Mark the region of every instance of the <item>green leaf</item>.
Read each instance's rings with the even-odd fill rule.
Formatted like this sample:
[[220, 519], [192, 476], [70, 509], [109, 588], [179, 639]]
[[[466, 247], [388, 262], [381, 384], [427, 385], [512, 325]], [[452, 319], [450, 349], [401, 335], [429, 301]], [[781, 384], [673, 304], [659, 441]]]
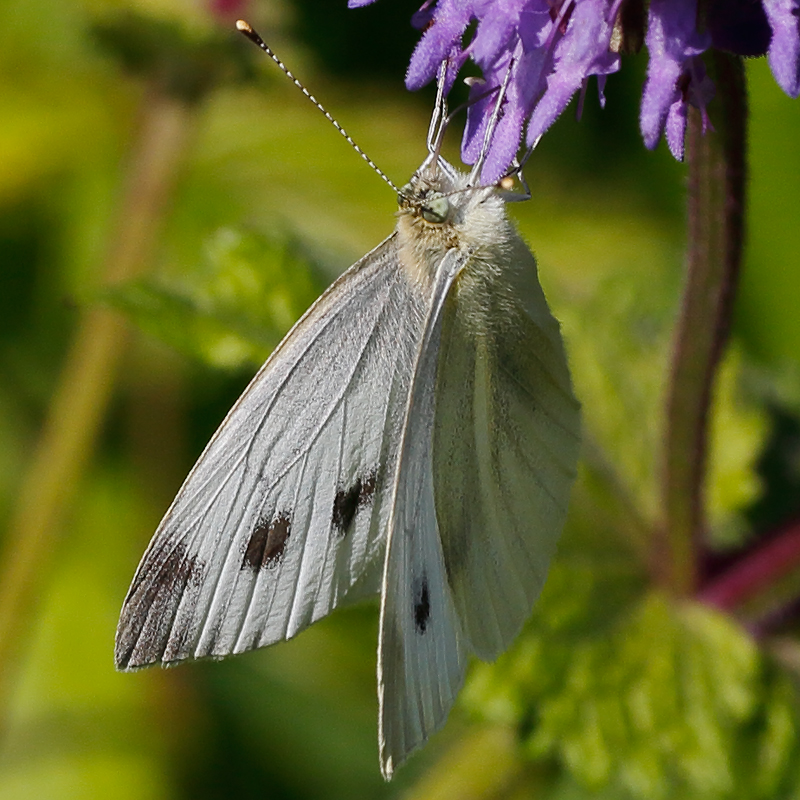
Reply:
[[293, 324], [325, 287], [319, 270], [304, 257], [295, 243], [285, 239], [271, 239], [226, 228], [219, 230], [206, 246], [207, 258], [201, 268], [179, 278], [150, 279], [129, 283], [108, 293], [109, 301], [132, 317], [142, 329], [187, 354], [216, 367], [231, 369], [262, 363]]
[[[465, 692], [465, 702], [482, 715], [516, 725], [527, 757], [543, 763], [555, 759], [565, 773], [591, 793], [616, 787], [615, 797], [644, 798], [775, 798], [777, 789], [797, 785], [797, 722], [796, 692], [781, 671], [769, 668], [752, 639], [725, 616], [700, 605], [674, 601], [651, 591], [625, 613], [605, 636], [564, 637], [564, 630], [531, 627], [496, 665], [476, 668]], [[559, 606], [552, 594], [548, 602]]]

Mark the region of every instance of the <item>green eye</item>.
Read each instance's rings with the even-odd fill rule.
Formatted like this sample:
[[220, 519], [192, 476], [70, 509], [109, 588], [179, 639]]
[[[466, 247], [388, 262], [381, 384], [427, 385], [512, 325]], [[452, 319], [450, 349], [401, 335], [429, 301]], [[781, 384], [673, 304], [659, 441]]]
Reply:
[[431, 200], [427, 205], [422, 207], [422, 216], [427, 222], [434, 223], [443, 223], [447, 217], [450, 208], [450, 204], [446, 197], [438, 197]]
[[397, 199], [398, 201], [398, 205], [402, 208], [407, 207], [410, 197], [413, 197], [413, 188], [411, 184], [407, 182], [401, 189]]

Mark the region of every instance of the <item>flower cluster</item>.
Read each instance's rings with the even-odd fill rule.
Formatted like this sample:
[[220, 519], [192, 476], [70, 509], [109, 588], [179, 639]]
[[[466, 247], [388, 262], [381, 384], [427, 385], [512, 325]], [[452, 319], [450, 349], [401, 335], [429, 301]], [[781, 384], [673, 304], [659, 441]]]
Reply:
[[[590, 76], [597, 76], [601, 105], [606, 76], [620, 69], [620, 52], [644, 39], [650, 56], [641, 109], [641, 130], [646, 146], [654, 149], [663, 132], [673, 155], [682, 160], [688, 107], [693, 104], [704, 112], [715, 90], [706, 72], [701, 56], [710, 46], [746, 56], [767, 54], [774, 77], [785, 92], [795, 98], [800, 92], [800, 0], [651, 0], [646, 14], [641, 0], [427, 0], [412, 20], [423, 32], [408, 69], [406, 82], [409, 89], [417, 89], [436, 77], [441, 62], [448, 59], [447, 90], [466, 59], [471, 57], [481, 68], [485, 81], [473, 84], [461, 156], [467, 164], [476, 162], [495, 94], [488, 91], [508, 80], [505, 105], [484, 166], [484, 180], [494, 180], [509, 166], [521, 145], [532, 148], [577, 92], [584, 92]], [[366, 6], [374, 0], [349, 0], [350, 7]]]

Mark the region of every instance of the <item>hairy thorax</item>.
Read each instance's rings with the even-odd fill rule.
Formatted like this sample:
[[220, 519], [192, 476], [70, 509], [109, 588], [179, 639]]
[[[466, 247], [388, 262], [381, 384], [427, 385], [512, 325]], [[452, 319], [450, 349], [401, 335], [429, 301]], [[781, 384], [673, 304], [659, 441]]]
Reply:
[[410, 281], [425, 288], [430, 287], [448, 252], [463, 259], [463, 267], [453, 287], [453, 295], [466, 319], [473, 321], [475, 332], [505, 325], [520, 307], [514, 296], [515, 273], [530, 269], [535, 273], [535, 263], [505, 213], [505, 202], [493, 187], [469, 187], [466, 175], [459, 173], [449, 175], [438, 169], [424, 172], [403, 188], [396, 232], [401, 263]]

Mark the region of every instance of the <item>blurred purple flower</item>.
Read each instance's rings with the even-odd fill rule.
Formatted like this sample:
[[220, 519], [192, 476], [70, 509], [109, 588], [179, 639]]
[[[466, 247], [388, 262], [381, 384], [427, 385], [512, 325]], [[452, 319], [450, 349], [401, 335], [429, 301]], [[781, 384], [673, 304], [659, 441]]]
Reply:
[[209, 0], [208, 6], [213, 15], [228, 20], [245, 14], [249, 0]]
[[699, 34], [696, 27], [697, 0], [651, 0], [646, 43], [650, 57], [640, 116], [641, 129], [646, 146], [652, 149], [657, 144], [662, 132], [666, 131], [668, 145], [675, 158], [682, 160], [684, 152], [684, 138], [689, 102], [700, 108], [706, 122], [705, 107], [713, 95], [713, 85], [707, 77], [700, 56], [711, 44], [710, 33]]
[[774, 76], [779, 85], [789, 96], [796, 98], [800, 93], [800, 0], [763, 0], [764, 9], [772, 31], [772, 38], [768, 51], [768, 59]]
[[[413, 90], [436, 78], [440, 63], [448, 58], [447, 90], [466, 59], [471, 57], [482, 69], [484, 81], [473, 83], [462, 149], [464, 162], [476, 162], [498, 86], [502, 84], [513, 61], [504, 108], [483, 169], [484, 181], [496, 180], [512, 162], [525, 132], [525, 145], [531, 148], [563, 111], [577, 91], [585, 92], [589, 77], [597, 76], [601, 105], [606, 76], [620, 69], [620, 51], [626, 41], [638, 41], [642, 32], [625, 28], [642, 24], [625, 11], [642, 0], [427, 0], [411, 21], [424, 31], [409, 65], [405, 84]], [[708, 126], [705, 109], [715, 90], [703, 64], [701, 54], [711, 46], [748, 56], [768, 54], [771, 70], [782, 89], [793, 98], [800, 94], [800, 0], [703, 0], [702, 16], [698, 9], [698, 0], [651, 0], [648, 12], [646, 42], [650, 57], [641, 110], [641, 128], [646, 146], [654, 149], [663, 132], [673, 156], [682, 160], [688, 105], [699, 107]], [[350, 7], [365, 6], [374, 0], [349, 0]]]

